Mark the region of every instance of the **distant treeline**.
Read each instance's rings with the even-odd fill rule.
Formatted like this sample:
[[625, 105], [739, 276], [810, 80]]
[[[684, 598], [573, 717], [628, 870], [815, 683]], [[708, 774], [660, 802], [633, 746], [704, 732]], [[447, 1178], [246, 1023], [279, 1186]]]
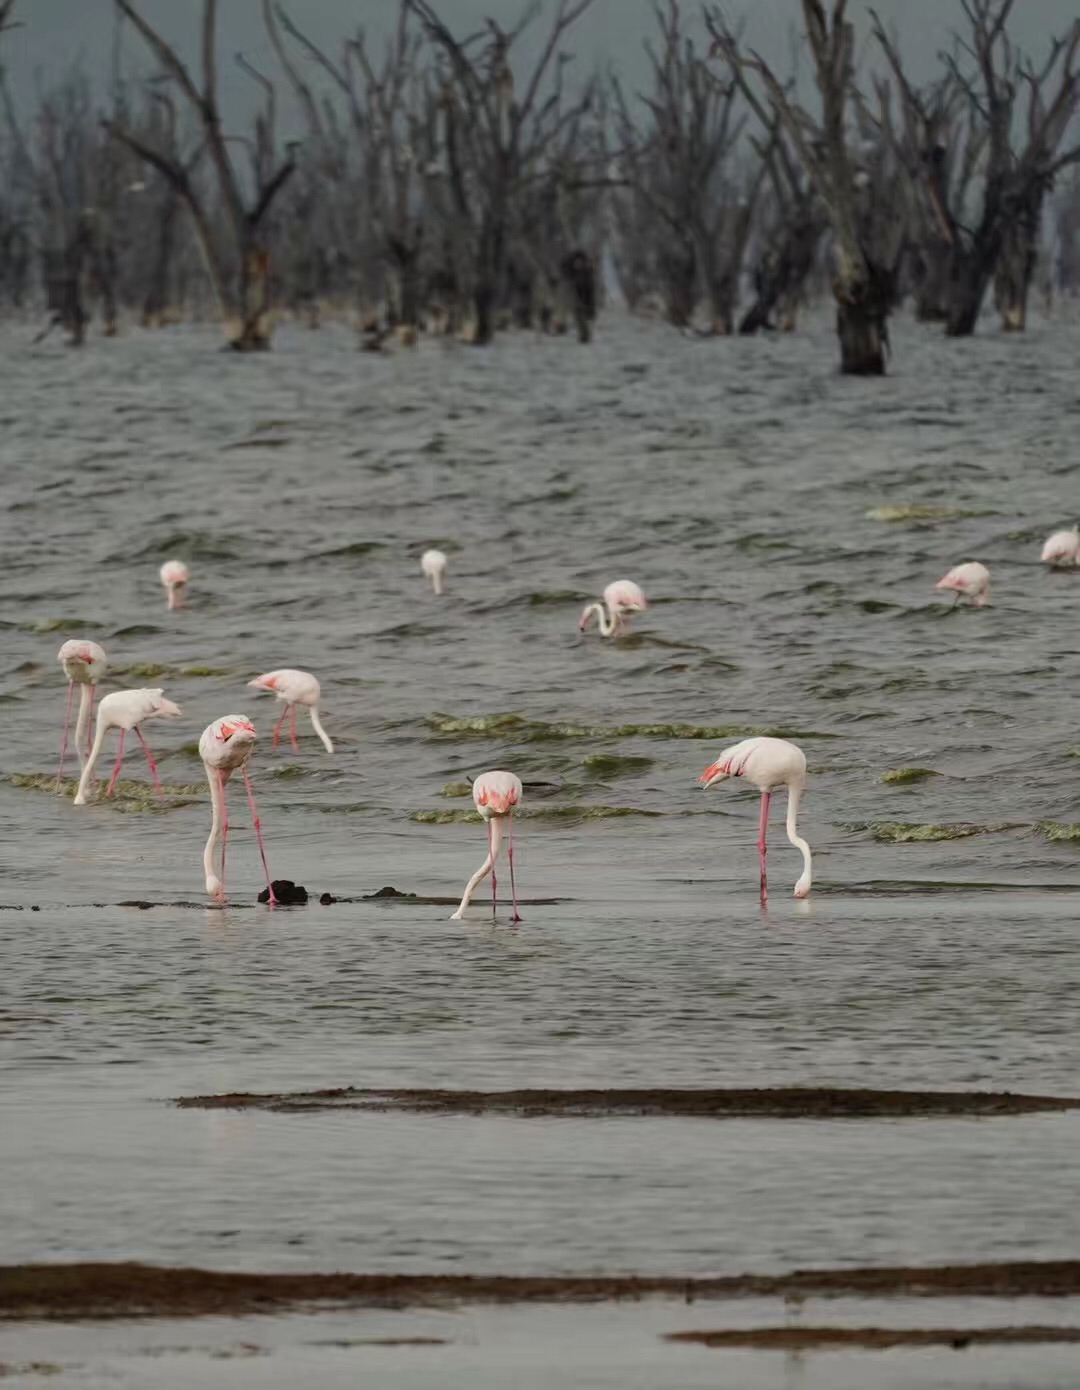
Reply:
[[[1004, 328], [1022, 331], [1030, 292], [1075, 291], [1080, 277], [1080, 184], [1075, 173], [1080, 21], [1036, 55], [1021, 52], [1009, 33], [1014, 0], [956, 0], [956, 38], [931, 81], [918, 86], [905, 70], [897, 37], [872, 18], [873, 46], [858, 72], [846, 0], [789, 0], [801, 28], [795, 59], [814, 102], [801, 106], [794, 82], [748, 49], [717, 6], [684, 14], [678, 0], [657, 0], [645, 90], [629, 92], [614, 72], [581, 73], [571, 51], [574, 24], [594, 0], [531, 4], [509, 30], [490, 20], [475, 34], [453, 33], [430, 0], [398, 0], [395, 29], [377, 53], [360, 33], [323, 52], [300, 27], [301, 6], [262, 0], [262, 25], [275, 61], [268, 71], [230, 55], [257, 95], [250, 127], [229, 131], [220, 120], [216, 0], [202, 0], [197, 64], [189, 67], [129, 0], [119, 0], [111, 80], [99, 89], [77, 71], [42, 93], [33, 109], [19, 109], [2, 74], [21, 0], [0, 0], [0, 310], [40, 309], [78, 345], [94, 313], [109, 335], [123, 316], [154, 326], [215, 312], [236, 350], [268, 348], [275, 316], [287, 312], [316, 326], [327, 312], [354, 315], [370, 348], [392, 333], [409, 343], [421, 332], [455, 334], [481, 345], [511, 326], [590, 337], [603, 287], [612, 277], [631, 309], [658, 312], [680, 328], [722, 335], [792, 327], [810, 292], [832, 286], [843, 371], [866, 374], [885, 370], [888, 316], [901, 301], [954, 337], [970, 334], [991, 288]], [[282, 140], [278, 107], [285, 93], [302, 116], [302, 139]], [[147, 55], [136, 79], [120, 60], [134, 38]], [[534, 58], [518, 63], [522, 33], [532, 24]]]

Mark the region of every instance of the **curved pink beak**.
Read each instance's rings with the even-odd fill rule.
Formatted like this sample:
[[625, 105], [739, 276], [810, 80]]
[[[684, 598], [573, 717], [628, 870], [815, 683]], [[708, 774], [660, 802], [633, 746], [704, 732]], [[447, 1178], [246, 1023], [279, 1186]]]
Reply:
[[714, 763], [707, 768], [698, 779], [703, 789], [725, 779], [731, 775], [720, 763]]

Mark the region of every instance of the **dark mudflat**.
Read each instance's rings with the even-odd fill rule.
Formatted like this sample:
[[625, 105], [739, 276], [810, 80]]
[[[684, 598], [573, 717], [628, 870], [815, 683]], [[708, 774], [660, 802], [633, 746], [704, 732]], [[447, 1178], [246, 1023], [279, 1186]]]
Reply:
[[962, 1351], [969, 1346], [1065, 1343], [1080, 1342], [1080, 1327], [1024, 1326], [981, 1328], [927, 1328], [905, 1329], [883, 1328], [793, 1327], [677, 1332], [664, 1335], [666, 1341], [695, 1344], [716, 1348], [746, 1348], [790, 1351], [835, 1350], [844, 1348], [882, 1350], [900, 1347], [920, 1347], [943, 1346]]
[[684, 1301], [796, 1296], [977, 1296], [1002, 1298], [1080, 1296], [1080, 1260], [927, 1267], [890, 1267], [796, 1271], [788, 1274], [711, 1277], [655, 1276], [590, 1276], [412, 1275], [218, 1272], [193, 1268], [168, 1268], [135, 1263], [91, 1263], [0, 1266], [0, 1320], [69, 1320], [147, 1317], [188, 1317], [305, 1311], [315, 1305], [339, 1307], [399, 1308], [469, 1304], [588, 1304], [657, 1297]]
[[175, 1103], [182, 1108], [256, 1109], [284, 1113], [337, 1110], [398, 1111], [457, 1114], [495, 1113], [529, 1117], [561, 1116], [596, 1117], [628, 1115], [717, 1118], [921, 1118], [963, 1116], [1003, 1116], [1080, 1108], [1080, 1098], [1043, 1096], [977, 1091], [903, 1091], [790, 1087], [766, 1089], [700, 1089], [520, 1090], [489, 1092], [456, 1090], [339, 1088], [295, 1093], [239, 1093], [179, 1098]]

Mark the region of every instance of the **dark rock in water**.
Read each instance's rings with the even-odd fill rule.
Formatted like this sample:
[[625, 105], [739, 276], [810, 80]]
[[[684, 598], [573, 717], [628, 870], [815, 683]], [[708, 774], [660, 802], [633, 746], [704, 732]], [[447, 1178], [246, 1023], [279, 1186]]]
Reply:
[[386, 898], [391, 897], [395, 898], [404, 897], [412, 897], [416, 895], [404, 893], [391, 886], [385, 886], [372, 894], [366, 895], [370, 898]]
[[328, 892], [325, 892], [320, 896], [319, 901], [320, 905], [331, 905], [339, 901]]
[[[282, 905], [305, 904], [308, 900], [308, 894], [306, 889], [290, 880], [272, 880], [272, 887], [274, 896], [278, 903]], [[268, 904], [270, 895], [268, 888], [258, 894], [258, 902]]]

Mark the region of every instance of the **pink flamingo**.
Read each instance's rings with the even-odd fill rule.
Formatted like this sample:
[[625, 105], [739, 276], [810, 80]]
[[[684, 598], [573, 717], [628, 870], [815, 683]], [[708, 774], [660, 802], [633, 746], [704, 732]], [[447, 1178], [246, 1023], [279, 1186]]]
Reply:
[[724, 750], [698, 779], [705, 788], [731, 776], [746, 777], [762, 794], [758, 847], [760, 855], [760, 899], [763, 906], [767, 899], [766, 858], [766, 835], [771, 795], [779, 787], [786, 786], [788, 793], [786, 829], [788, 841], [802, 852], [804, 869], [794, 888], [794, 897], [806, 898], [811, 890], [812, 866], [810, 847], [797, 833], [797, 816], [800, 800], [806, 785], [806, 759], [801, 749], [787, 740], [764, 736], [749, 738]]
[[313, 728], [329, 753], [334, 753], [333, 745], [319, 719], [318, 709], [321, 693], [320, 683], [311, 673], [301, 670], [284, 668], [267, 673], [248, 682], [248, 686], [274, 692], [279, 700], [284, 701], [284, 707], [273, 732], [273, 741], [275, 749], [279, 745], [281, 728], [287, 713], [290, 715], [290, 737], [293, 750], [299, 751], [296, 730], [296, 706], [301, 704], [309, 708]]
[[1074, 568], [1080, 566], [1080, 527], [1075, 526], [1071, 529], [1056, 532], [1047, 539], [1041, 552], [1041, 561], [1053, 567], [1064, 568]]
[[63, 736], [55, 791], [60, 789], [68, 742], [74, 685], [80, 685], [80, 699], [75, 736], [76, 750], [80, 766], [85, 763], [84, 744], [89, 751], [89, 728], [96, 685], [107, 669], [107, 657], [102, 647], [92, 641], [70, 640], [62, 644], [57, 657], [68, 678], [68, 689]]
[[469, 880], [458, 908], [451, 916], [451, 920], [461, 920], [476, 887], [490, 871], [492, 881], [492, 918], [495, 919], [497, 887], [495, 865], [501, 846], [504, 820], [508, 831], [508, 856], [510, 873], [513, 915], [511, 921], [521, 921], [517, 908], [513, 847], [513, 810], [521, 803], [523, 791], [519, 778], [508, 771], [496, 770], [484, 773], [476, 779], [473, 785], [473, 797], [476, 808], [487, 826], [488, 844], [488, 855], [480, 867]]
[[961, 596], [967, 598], [973, 606], [983, 606], [988, 602], [990, 593], [990, 571], [979, 562], [967, 562], [954, 567], [934, 586], [936, 590], [955, 591], [954, 608]]
[[139, 726], [148, 719], [160, 717], [179, 717], [183, 711], [164, 696], [163, 690], [159, 688], [120, 691], [105, 695], [99, 703], [94, 744], [84, 768], [74, 800], [76, 806], [86, 805], [86, 794], [108, 730], [115, 727], [120, 731], [117, 758], [105, 795], [112, 795], [121, 770], [126, 732], [134, 729], [147, 757], [155, 787], [161, 794], [161, 785], [156, 765]]
[[[226, 784], [236, 769], [242, 771], [269, 893], [269, 902], [276, 905], [261, 832], [261, 826], [246, 765], [256, 742], [256, 731], [251, 721], [242, 716], [234, 715], [217, 719], [205, 729], [199, 741], [199, 750], [207, 776], [212, 802], [212, 826], [204, 851], [203, 860], [207, 893], [220, 903], [225, 901], [224, 881], [227, 838], [229, 826], [226, 801]], [[214, 871], [213, 853], [219, 834], [221, 838], [220, 878]]]
[[183, 608], [187, 584], [190, 578], [190, 572], [186, 564], [176, 559], [165, 562], [160, 568], [159, 577], [167, 593], [168, 609]]
[[593, 615], [597, 616], [600, 632], [605, 637], [616, 635], [622, 630], [625, 617], [630, 614], [645, 611], [647, 604], [644, 592], [635, 582], [621, 579], [610, 584], [604, 589], [602, 601], [587, 605], [580, 616], [579, 631], [585, 631]]
[[436, 549], [429, 549], [421, 556], [421, 569], [426, 579], [430, 581], [435, 594], [440, 595], [443, 591], [443, 578], [448, 562], [445, 553]]

